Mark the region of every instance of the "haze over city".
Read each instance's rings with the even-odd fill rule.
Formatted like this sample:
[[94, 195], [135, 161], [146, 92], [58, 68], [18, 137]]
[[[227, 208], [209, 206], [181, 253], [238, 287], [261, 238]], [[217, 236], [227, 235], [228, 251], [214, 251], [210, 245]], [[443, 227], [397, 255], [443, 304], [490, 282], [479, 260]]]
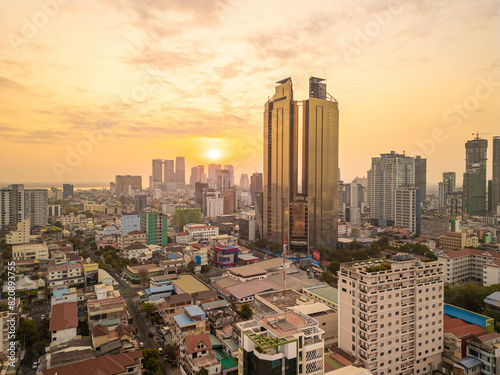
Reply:
[[[141, 174], [146, 182], [150, 172], [150, 159], [185, 155], [187, 169], [196, 164], [213, 162], [234, 164], [238, 174], [262, 171], [262, 108], [278, 80], [293, 76], [296, 97], [306, 97], [308, 76], [327, 78], [329, 91], [339, 102], [340, 113], [339, 160], [343, 179], [348, 181], [370, 169], [371, 158], [392, 150], [428, 158], [428, 182], [437, 183], [443, 170], [454, 170], [460, 175], [464, 169], [464, 144], [474, 132], [495, 133], [499, 124], [500, 49], [499, 3], [495, 1], [457, 1], [452, 3], [427, 1], [295, 2], [252, 2], [232, 1], [209, 3], [202, 1], [91, 2], [71, 1], [50, 7], [34, 1], [0, 3], [0, 17], [4, 30], [1, 40], [0, 159], [0, 174], [2, 182], [108, 182], [117, 173]], [[69, 165], [65, 160], [81, 141], [90, 137], [97, 140]], [[54, 162], [59, 162], [68, 168], [58, 175]]]

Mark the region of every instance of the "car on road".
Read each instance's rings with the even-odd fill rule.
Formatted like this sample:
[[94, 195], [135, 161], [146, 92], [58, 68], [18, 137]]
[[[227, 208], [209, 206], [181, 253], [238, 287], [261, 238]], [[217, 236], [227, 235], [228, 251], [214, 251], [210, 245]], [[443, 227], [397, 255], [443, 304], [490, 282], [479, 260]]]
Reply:
[[161, 347], [158, 347], [157, 349], [159, 354], [161, 355], [163, 350]]
[[139, 342], [139, 346], [140, 348], [144, 348], [144, 343], [143, 342]]
[[41, 320], [45, 320], [46, 317], [43, 313], [41, 316]]
[[39, 362], [35, 361], [32, 366], [32, 369], [35, 370], [37, 369], [39, 364], [37, 363]]

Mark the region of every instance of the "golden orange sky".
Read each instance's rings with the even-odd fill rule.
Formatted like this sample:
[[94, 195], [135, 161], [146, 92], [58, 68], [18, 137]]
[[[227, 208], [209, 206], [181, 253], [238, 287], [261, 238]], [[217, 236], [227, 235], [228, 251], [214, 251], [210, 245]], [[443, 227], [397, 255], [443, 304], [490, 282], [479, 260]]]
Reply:
[[0, 183], [44, 182], [49, 183], [107, 182], [117, 174], [141, 174], [147, 187], [153, 158], [171, 159], [185, 155], [188, 180], [191, 166], [214, 161], [208, 157], [209, 150], [221, 150], [220, 163], [235, 165], [237, 175], [262, 170], [263, 107], [267, 97], [273, 95], [275, 82], [291, 75], [297, 100], [307, 99], [309, 75], [326, 78], [329, 92], [340, 102], [340, 165], [343, 181], [367, 174], [372, 157], [393, 150], [428, 157], [428, 182], [438, 182], [443, 171], [464, 171], [464, 143], [478, 130], [489, 140], [500, 131], [500, 1], [311, 1], [127, 1], [123, 0], [95, 1], [66, 0], [0, 1], [1, 43], [0, 49]]

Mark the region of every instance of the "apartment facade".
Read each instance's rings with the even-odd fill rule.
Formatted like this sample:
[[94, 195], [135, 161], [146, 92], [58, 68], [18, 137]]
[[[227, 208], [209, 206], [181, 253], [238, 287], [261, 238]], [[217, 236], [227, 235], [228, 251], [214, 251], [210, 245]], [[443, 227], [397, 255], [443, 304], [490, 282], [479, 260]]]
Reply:
[[48, 248], [46, 244], [25, 244], [12, 247], [12, 256], [13, 260], [32, 260], [45, 259], [49, 258]]
[[424, 262], [413, 258], [412, 254], [397, 254], [390, 260], [383, 263], [362, 264], [356, 263], [342, 264], [339, 274], [339, 347], [360, 360], [368, 370], [377, 375], [399, 374], [403, 375], [431, 373], [441, 360], [443, 333], [443, 265], [437, 261]]
[[241, 333], [238, 360], [238, 373], [242, 375], [265, 374], [295, 374], [322, 375], [324, 371], [324, 344], [323, 337], [324, 331], [318, 327], [318, 321], [298, 311], [288, 311], [283, 313], [275, 314], [236, 324]]

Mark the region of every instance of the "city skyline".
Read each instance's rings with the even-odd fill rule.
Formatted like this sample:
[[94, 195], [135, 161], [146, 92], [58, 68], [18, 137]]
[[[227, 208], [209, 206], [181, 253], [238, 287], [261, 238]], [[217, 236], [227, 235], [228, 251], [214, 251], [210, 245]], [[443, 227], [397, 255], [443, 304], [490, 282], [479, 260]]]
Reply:
[[[478, 130], [490, 142], [498, 127], [500, 109], [495, 107], [500, 94], [499, 45], [498, 2], [454, 2], [453, 7], [444, 2], [360, 2], [354, 6], [345, 2], [291, 3], [284, 8], [279, 3], [263, 4], [234, 2], [230, 3], [150, 3], [146, 8], [130, 2], [84, 4], [76, 2], [45, 2], [0, 3], [5, 34], [0, 43], [2, 51], [0, 86], [2, 94], [0, 133], [1, 141], [0, 157], [10, 163], [1, 163], [0, 174], [3, 182], [79, 183], [89, 181], [112, 181], [115, 174], [140, 175], [148, 181], [151, 159], [185, 155], [187, 172], [192, 166], [212, 162], [235, 165], [235, 174], [262, 172], [262, 105], [277, 80], [293, 75], [297, 97], [307, 97], [307, 81], [311, 75], [327, 79], [343, 114], [340, 125], [339, 164], [344, 182], [365, 175], [374, 156], [394, 150], [414, 157], [420, 155], [428, 160], [428, 183], [436, 185], [444, 171], [454, 171], [461, 177], [465, 169], [463, 145]], [[488, 147], [487, 179], [491, 179], [492, 148]], [[19, 153], [19, 147], [29, 151]]]

